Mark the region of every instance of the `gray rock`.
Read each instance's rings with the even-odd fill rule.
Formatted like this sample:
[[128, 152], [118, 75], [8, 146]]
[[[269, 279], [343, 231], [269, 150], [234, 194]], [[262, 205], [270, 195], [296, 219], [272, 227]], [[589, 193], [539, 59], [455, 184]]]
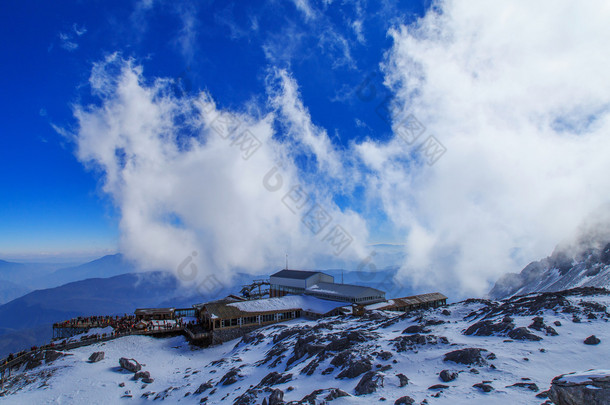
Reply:
[[458, 373], [454, 372], [450, 372], [449, 370], [442, 370], [439, 374], [440, 379], [444, 382], [449, 382], [454, 380], [458, 377]]
[[399, 398], [395, 401], [394, 405], [412, 405], [415, 401], [414, 399], [408, 396], [404, 396]]
[[285, 374], [287, 375], [274, 371], [265, 376], [258, 385], [258, 387], [271, 386], [281, 384], [292, 380], [293, 374]]
[[598, 339], [595, 335], [591, 335], [584, 340], [584, 344], [591, 345], [596, 345], [600, 343], [601, 342], [599, 338]]
[[128, 359], [124, 357], [119, 358], [119, 363], [122, 368], [132, 372], [135, 373], [141, 370], [142, 367], [139, 362], [138, 362], [134, 359]]
[[99, 352], [95, 352], [91, 354], [88, 360], [91, 363], [99, 362], [99, 361], [103, 360], [105, 356], [105, 352], [101, 351]]
[[520, 327], [512, 330], [508, 333], [508, 335], [511, 339], [518, 340], [523, 340], [538, 341], [542, 340], [542, 338], [530, 332], [528, 328], [524, 327]]
[[601, 370], [597, 374], [594, 369], [587, 372], [577, 374], [573, 373], [556, 376], [552, 381], [548, 396], [556, 405], [578, 405], [582, 404], [593, 405], [606, 405], [610, 404], [610, 374]]
[[436, 384], [429, 387], [428, 386], [428, 390], [440, 390], [445, 389], [450, 387], [448, 385], [440, 384]]
[[526, 388], [532, 391], [537, 392], [539, 391], [539, 386], [538, 388], [537, 384], [530, 382], [519, 382], [512, 385], [506, 387], [515, 387]]
[[490, 320], [481, 321], [474, 324], [467, 328], [464, 332], [465, 335], [485, 336], [489, 336], [495, 334], [504, 334], [512, 330], [515, 326], [510, 317], [503, 319], [502, 322], [494, 323]]
[[408, 377], [401, 373], [397, 374], [397, 376], [399, 379], [399, 381], [400, 387], [404, 387], [404, 386], [408, 385], [409, 381]]
[[487, 393], [493, 391], [494, 389], [491, 385], [483, 383], [478, 383], [473, 385], [473, 387], [480, 389], [482, 391]]
[[208, 389], [214, 388], [210, 381], [209, 381], [205, 383], [202, 383], [194, 393], [195, 394], [200, 394], [204, 392]]
[[328, 393], [324, 398], [325, 401], [331, 401], [337, 398], [350, 396], [351, 395], [341, 389], [333, 388], [329, 388], [327, 389], [319, 389], [314, 391], [303, 398], [302, 400], [297, 403], [302, 404], [312, 404], [316, 403], [317, 397], [321, 395], [326, 392]]
[[237, 368], [232, 368], [231, 370], [224, 375], [221, 379], [218, 384], [226, 385], [230, 385], [233, 384], [238, 381], [238, 379], [242, 377], [239, 373], [239, 369]]
[[134, 380], [144, 379], [145, 378], [149, 379], [150, 377], [150, 372], [146, 371], [139, 371], [134, 374]]
[[280, 405], [284, 403], [283, 399], [284, 393], [282, 390], [278, 389], [274, 389], [269, 397], [268, 405]]
[[384, 377], [381, 373], [374, 371], [369, 371], [361, 378], [359, 382], [355, 388], [355, 392], [357, 396], [368, 394], [375, 392], [379, 386], [383, 386], [383, 381]]
[[431, 331], [429, 330], [424, 328], [423, 326], [419, 325], [412, 325], [408, 327], [401, 333], [406, 334], [425, 333], [427, 333]]
[[445, 354], [444, 361], [451, 361], [455, 363], [463, 364], [468, 365], [486, 365], [487, 361], [483, 357], [482, 352], [487, 352], [487, 349], [477, 348], [466, 348], [453, 351]]

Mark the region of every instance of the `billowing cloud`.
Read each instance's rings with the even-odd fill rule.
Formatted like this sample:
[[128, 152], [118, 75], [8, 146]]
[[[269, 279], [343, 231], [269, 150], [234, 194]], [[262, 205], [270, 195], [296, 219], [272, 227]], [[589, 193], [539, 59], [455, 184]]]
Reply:
[[[94, 66], [89, 84], [100, 103], [76, 108], [78, 158], [102, 173], [104, 191], [112, 197], [121, 215], [121, 250], [145, 267], [175, 269], [187, 259], [197, 266], [199, 277], [227, 278], [238, 269], [265, 274], [283, 264], [286, 251], [296, 267], [336, 266], [337, 240], [352, 240], [339, 257], [352, 265], [365, 256], [369, 233], [403, 236], [406, 259], [399, 272], [403, 282], [422, 290], [441, 290], [453, 296], [484, 294], [499, 276], [549, 254], [558, 243], [608, 233], [598, 225], [607, 215], [610, 163], [610, 72], [610, 54], [603, 51], [610, 39], [610, 6], [600, 1], [583, 4], [517, 1], [503, 4], [481, 2], [439, 1], [415, 25], [397, 26], [389, 32], [395, 41], [384, 62], [385, 81], [397, 96], [387, 107], [394, 134], [387, 142], [373, 139], [336, 148], [325, 129], [315, 125], [299, 93], [299, 84], [289, 71], [271, 67], [267, 76], [267, 100], [232, 111], [217, 107], [212, 94], [174, 95], [170, 80], [145, 78], [141, 66], [115, 55]], [[304, 34], [294, 23], [283, 40], [294, 44], [288, 51], [278, 46], [264, 46], [269, 63], [284, 66]], [[341, 208], [334, 202], [358, 188], [358, 198], [342, 198]], [[335, 231], [350, 233], [348, 239], [334, 239]]]
[[[610, 74], [608, 70], [610, 55], [604, 51], [610, 38], [610, 6], [601, 0], [586, 3], [518, 1], [507, 3], [440, 1], [415, 25], [398, 27], [390, 32], [395, 42], [385, 66], [387, 84], [396, 90], [395, 140], [388, 144], [367, 143], [357, 146], [361, 157], [374, 172], [369, 181], [369, 188], [377, 190], [384, 207], [396, 225], [406, 230], [406, 261], [400, 269], [404, 278], [416, 284], [441, 289], [457, 286], [464, 293], [483, 293], [501, 273], [517, 270], [528, 261], [546, 256], [557, 243], [575, 236], [582, 223], [608, 202], [610, 162]], [[426, 155], [411, 154], [432, 135], [446, 151], [433, 166], [425, 165]], [[408, 129], [402, 121], [411, 113], [426, 129], [422, 132]], [[405, 165], [398, 162], [405, 154], [415, 158]]]
[[[309, 113], [297, 99], [298, 92], [287, 72], [278, 72], [281, 87], [269, 90], [273, 96], [267, 113], [253, 113], [254, 109], [235, 111], [219, 109], [209, 94], [202, 93], [195, 96], [173, 95], [171, 81], [161, 79], [145, 86], [141, 67], [115, 54], [94, 66], [90, 80], [92, 91], [100, 100], [98, 106], [76, 106], [78, 159], [102, 174], [103, 190], [111, 196], [120, 213], [121, 250], [144, 268], [161, 268], [175, 271], [184, 260], [196, 266], [197, 282], [204, 282], [211, 275], [224, 282], [239, 270], [266, 274], [283, 266], [285, 253], [289, 253], [291, 262], [298, 267], [311, 267], [364, 254], [361, 246], [366, 243], [367, 233], [364, 222], [357, 214], [337, 207], [325, 182], [302, 178], [292, 159], [304, 145], [324, 162], [329, 151], [315, 145], [329, 145], [324, 132], [317, 132], [309, 121]], [[278, 113], [303, 126], [304, 130], [296, 129], [280, 141], [274, 137], [273, 123]], [[182, 275], [188, 281], [195, 276], [190, 266]]]

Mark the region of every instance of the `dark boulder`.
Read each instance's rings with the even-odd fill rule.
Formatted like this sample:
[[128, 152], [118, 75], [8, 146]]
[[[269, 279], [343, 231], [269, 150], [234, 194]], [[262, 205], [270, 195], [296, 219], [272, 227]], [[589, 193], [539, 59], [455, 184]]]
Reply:
[[478, 383], [473, 385], [473, 387], [480, 389], [482, 391], [487, 393], [493, 391], [494, 389], [491, 385], [483, 383]]
[[284, 374], [274, 371], [265, 376], [260, 382], [257, 386], [260, 387], [271, 386], [280, 384], [285, 383], [292, 380], [293, 374]]
[[512, 330], [508, 333], [508, 335], [511, 339], [518, 340], [540, 341], [542, 338], [530, 332], [528, 328], [524, 327], [520, 327]]
[[202, 383], [197, 389], [194, 393], [195, 394], [200, 394], [204, 392], [209, 389], [213, 388], [213, 386], [209, 380], [208, 382]]
[[99, 352], [95, 352], [91, 354], [88, 360], [91, 363], [99, 362], [99, 361], [103, 360], [105, 356], [105, 352], [101, 351]]
[[515, 326], [512, 321], [506, 322], [503, 321], [498, 323], [494, 323], [490, 320], [486, 320], [484, 321], [480, 321], [474, 324], [467, 328], [464, 332], [465, 335], [488, 336], [495, 334], [504, 334], [512, 330]]
[[283, 399], [284, 393], [282, 390], [278, 389], [274, 389], [269, 397], [268, 404], [271, 405], [280, 405], [284, 403]]
[[409, 381], [408, 377], [401, 373], [397, 374], [397, 376], [399, 379], [399, 386], [402, 387], [408, 385]]
[[539, 391], [539, 387], [535, 383], [531, 382], [519, 382], [506, 387], [515, 387], [526, 388], [532, 391], [537, 392]]
[[120, 367], [131, 372], [135, 373], [141, 370], [142, 367], [139, 362], [138, 362], [134, 359], [128, 359], [122, 356], [119, 360]]
[[454, 380], [458, 377], [458, 373], [449, 371], [450, 370], [442, 370], [439, 374], [440, 379], [444, 382], [449, 382]]
[[394, 405], [410, 405], [414, 404], [415, 400], [412, 398], [408, 396], [404, 396], [399, 398], [394, 402]]
[[544, 323], [543, 317], [537, 316], [532, 319], [533, 322], [527, 327], [538, 331], [542, 331], [546, 326]]
[[429, 387], [428, 386], [428, 390], [439, 390], [449, 388], [449, 386], [448, 385], [440, 384], [436, 384]]
[[425, 333], [427, 333], [431, 331], [429, 330], [424, 328], [423, 326], [419, 325], [412, 325], [404, 329], [402, 333], [405, 334]]
[[326, 401], [331, 401], [337, 398], [350, 396], [351, 395], [341, 389], [333, 388], [329, 388], [327, 389], [319, 389], [314, 391], [306, 396], [297, 403], [302, 404], [316, 404], [317, 398], [319, 396], [321, 396], [327, 393], [323, 398]]
[[239, 373], [239, 369], [237, 368], [233, 368], [225, 374], [221, 379], [218, 384], [224, 385], [224, 386], [233, 384], [239, 380], [242, 376]]
[[370, 371], [372, 368], [372, 364], [370, 360], [366, 359], [361, 359], [357, 360], [353, 360], [348, 363], [347, 367], [342, 370], [336, 378], [353, 378], [357, 377], [366, 372]]
[[384, 377], [381, 373], [374, 371], [370, 371], [365, 373], [355, 388], [355, 392], [357, 396], [368, 394], [375, 392], [379, 386], [383, 386], [383, 381]]
[[386, 361], [390, 359], [393, 355], [391, 352], [387, 351], [383, 351], [379, 353], [377, 357], [381, 359], [382, 360]]
[[482, 354], [483, 352], [487, 352], [487, 349], [477, 348], [466, 348], [453, 351], [445, 354], [444, 361], [451, 361], [455, 363], [469, 365], [486, 365], [487, 363]]
[[149, 379], [150, 377], [150, 372], [146, 371], [139, 371], [135, 373], [133, 378], [137, 381], [137, 380], [146, 378]]
[[591, 345], [596, 345], [600, 343], [601, 342], [599, 338], [598, 339], [595, 335], [591, 335], [584, 340], [584, 344]]

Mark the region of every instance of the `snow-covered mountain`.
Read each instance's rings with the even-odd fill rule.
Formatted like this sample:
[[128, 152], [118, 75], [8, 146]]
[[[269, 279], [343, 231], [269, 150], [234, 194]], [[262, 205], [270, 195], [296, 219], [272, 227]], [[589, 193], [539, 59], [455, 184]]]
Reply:
[[499, 279], [489, 293], [490, 299], [501, 299], [516, 295], [538, 292], [559, 291], [582, 286], [610, 288], [610, 242], [596, 247], [583, 249], [574, 254], [567, 253], [567, 249], [562, 250], [556, 249], [551, 256], [529, 264], [519, 273], [509, 273]]
[[[5, 384], [4, 402], [9, 404], [38, 403], [137, 403], [156, 402], [259, 404], [301, 403], [366, 404], [382, 401], [392, 404], [538, 404], [544, 402], [553, 377], [569, 372], [607, 367], [610, 340], [609, 315], [610, 292], [602, 289], [581, 288], [566, 292], [531, 294], [500, 302], [472, 299], [439, 308], [404, 314], [372, 311], [361, 317], [346, 316], [321, 319], [317, 321], [296, 320], [259, 329], [244, 337], [218, 346], [203, 348], [191, 346], [181, 336], [163, 339], [141, 336], [125, 337], [60, 353], [47, 352], [46, 358], [34, 358], [16, 370]], [[140, 362], [143, 373], [136, 375], [118, 364], [122, 357]], [[104, 352], [103, 360], [92, 363], [87, 360], [95, 352]], [[570, 384], [578, 377], [564, 378], [561, 383]], [[147, 382], [135, 378], [145, 377]]]

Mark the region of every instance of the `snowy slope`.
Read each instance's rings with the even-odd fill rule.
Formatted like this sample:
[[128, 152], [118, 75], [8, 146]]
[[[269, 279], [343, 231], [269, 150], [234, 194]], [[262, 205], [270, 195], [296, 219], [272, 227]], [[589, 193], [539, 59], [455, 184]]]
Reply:
[[500, 278], [489, 293], [489, 297], [493, 299], [501, 299], [516, 295], [526, 294], [532, 292], [559, 291], [582, 286], [591, 287], [601, 287], [606, 288], [610, 287], [610, 242], [598, 248], [590, 248], [573, 255], [562, 251], [556, 251], [550, 256], [539, 261], [530, 263], [519, 274], [509, 273]]
[[[170, 403], [200, 403], [204, 397], [209, 404], [230, 403], [259, 404], [277, 388], [284, 393], [284, 401], [300, 401], [316, 390], [336, 388], [350, 395], [333, 399], [332, 404], [369, 404], [385, 398], [389, 404], [407, 394], [418, 404], [425, 400], [430, 404], [540, 404], [546, 400], [535, 396], [547, 390], [553, 377], [568, 372], [607, 367], [610, 345], [609, 315], [606, 308], [610, 303], [610, 292], [602, 290], [581, 289], [567, 293], [534, 294], [505, 301], [467, 300], [447, 307], [402, 315], [375, 311], [361, 318], [337, 317], [313, 321], [297, 320], [260, 329], [247, 337], [210, 348], [191, 347], [182, 337], [162, 339], [134, 336], [69, 351], [67, 356], [20, 374], [9, 381], [7, 395], [0, 400], [8, 404], [43, 403], [143, 403], [163, 400]], [[133, 380], [133, 374], [119, 368], [119, 357], [133, 358], [144, 364], [143, 369], [150, 372], [154, 382], [147, 384]], [[445, 354], [463, 348], [483, 348], [480, 364], [466, 365], [444, 360]], [[374, 392], [358, 396], [356, 387], [363, 378], [368, 362], [384, 381]], [[528, 333], [541, 337], [539, 341], [510, 339], [507, 335], [533, 324]], [[439, 378], [439, 372], [445, 369], [458, 373], [456, 380], [444, 383]], [[97, 363], [87, 363], [88, 356], [97, 351], [105, 351], [105, 359]], [[594, 333], [602, 342], [593, 346], [583, 344], [583, 340]], [[484, 382], [494, 389], [488, 393], [472, 386]], [[489, 324], [502, 326], [491, 336], [476, 336], [490, 332]], [[398, 373], [409, 378], [408, 384], [400, 388]], [[448, 388], [428, 389], [435, 384], [446, 384]], [[329, 393], [328, 389], [316, 398], [322, 401]], [[557, 331], [555, 337], [548, 326]]]

